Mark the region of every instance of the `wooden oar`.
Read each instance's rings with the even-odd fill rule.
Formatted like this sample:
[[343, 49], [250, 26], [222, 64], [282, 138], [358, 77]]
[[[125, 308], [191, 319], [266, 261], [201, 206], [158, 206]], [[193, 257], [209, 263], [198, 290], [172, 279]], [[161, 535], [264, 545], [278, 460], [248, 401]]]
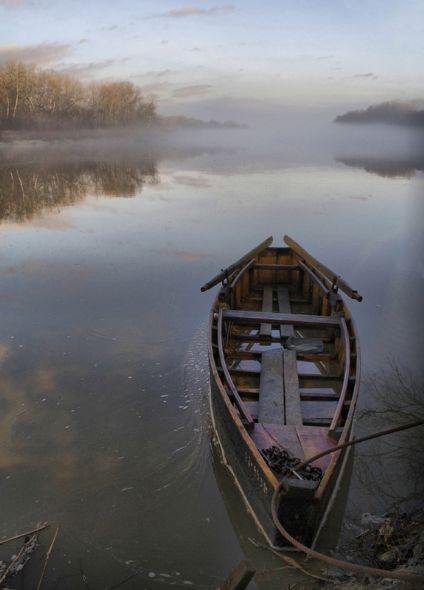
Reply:
[[212, 279], [201, 287], [201, 291], [203, 292], [208, 290], [216, 285], [221, 282], [232, 273], [241, 267], [250, 260], [255, 257], [268, 247], [273, 242], [273, 237], [271, 236], [251, 250], [234, 263], [222, 271]]
[[295, 254], [317, 269], [320, 273], [329, 279], [332, 283], [335, 282], [336, 286], [350, 297], [358, 301], [362, 301], [362, 297], [357, 290], [352, 289], [341, 277], [316, 259], [303, 248], [294, 240], [285, 234], [284, 239], [285, 243], [293, 250]]

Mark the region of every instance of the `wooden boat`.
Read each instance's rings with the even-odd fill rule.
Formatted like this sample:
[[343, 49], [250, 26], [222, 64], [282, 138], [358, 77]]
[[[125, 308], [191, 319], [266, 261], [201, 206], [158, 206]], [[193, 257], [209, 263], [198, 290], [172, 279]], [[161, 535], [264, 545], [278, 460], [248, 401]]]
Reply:
[[223, 283], [211, 309], [209, 329], [210, 399], [213, 425], [226, 462], [257, 525], [271, 545], [283, 545], [284, 541], [277, 533], [271, 514], [271, 498], [283, 478], [285, 489], [278, 506], [278, 517], [288, 531], [301, 542], [311, 544], [323, 518], [345, 458], [345, 449], [323, 457], [298, 473], [295, 466], [307, 459], [349, 439], [358, 395], [360, 366], [359, 347], [351, 315], [339, 291], [360, 302], [363, 298], [339, 276], [314, 258], [292, 239], [285, 235], [286, 247], [272, 247], [270, 237], [203, 286], [202, 291]]

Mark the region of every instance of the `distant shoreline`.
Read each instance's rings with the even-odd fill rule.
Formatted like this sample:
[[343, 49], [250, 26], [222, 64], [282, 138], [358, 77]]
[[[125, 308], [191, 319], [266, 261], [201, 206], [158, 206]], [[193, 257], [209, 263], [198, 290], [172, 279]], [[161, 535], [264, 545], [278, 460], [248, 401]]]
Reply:
[[424, 101], [420, 100], [412, 101], [391, 101], [372, 105], [365, 109], [349, 111], [336, 117], [333, 122], [339, 124], [351, 124], [360, 125], [381, 124], [414, 128], [424, 128]]
[[194, 129], [241, 129], [247, 127], [234, 121], [219, 122], [215, 120], [206, 121], [181, 115], [165, 116], [157, 114], [155, 100], [144, 96], [140, 88], [131, 82], [119, 81], [102, 81], [90, 83], [84, 83], [74, 76], [53, 70], [46, 71], [29, 64], [17, 62], [7, 62], [0, 65], [0, 141], [9, 141], [15, 138], [32, 138], [73, 137], [77, 134], [92, 134], [97, 131], [104, 132], [125, 129], [129, 130], [189, 128]]
[[0, 129], [0, 143], [10, 143], [22, 141], [72, 140], [96, 137], [95, 138], [103, 137], [108, 138], [119, 137], [125, 134], [137, 132], [147, 136], [158, 133], [168, 132], [176, 130], [241, 130], [248, 129], [247, 124], [242, 124], [232, 121], [226, 121], [222, 122], [214, 120], [206, 121], [189, 117], [175, 116], [163, 117], [159, 116], [157, 121], [148, 125], [144, 125], [141, 123], [137, 125], [125, 125], [113, 127], [80, 127], [36, 129], [32, 128], [10, 129]]

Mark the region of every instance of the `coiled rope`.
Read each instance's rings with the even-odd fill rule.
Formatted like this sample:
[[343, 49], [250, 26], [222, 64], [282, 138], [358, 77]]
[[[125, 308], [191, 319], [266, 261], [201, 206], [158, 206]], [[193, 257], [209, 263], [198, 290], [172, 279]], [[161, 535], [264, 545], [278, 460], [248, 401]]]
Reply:
[[[398, 572], [357, 564], [342, 560], [337, 559], [319, 552], [304, 545], [292, 536], [284, 527], [280, 521], [278, 515], [278, 506], [283, 484], [282, 480], [274, 492], [271, 503], [271, 510], [272, 518], [276, 527], [279, 532], [290, 544], [311, 557], [325, 562], [335, 567], [369, 575], [406, 581], [416, 583], [424, 584], [424, 576], [408, 572]], [[355, 439], [333, 447], [308, 459], [295, 468], [295, 471], [300, 470], [309, 464], [324, 456], [344, 448], [379, 437], [415, 427], [419, 426], [424, 424], [424, 420], [419, 420], [407, 424]]]

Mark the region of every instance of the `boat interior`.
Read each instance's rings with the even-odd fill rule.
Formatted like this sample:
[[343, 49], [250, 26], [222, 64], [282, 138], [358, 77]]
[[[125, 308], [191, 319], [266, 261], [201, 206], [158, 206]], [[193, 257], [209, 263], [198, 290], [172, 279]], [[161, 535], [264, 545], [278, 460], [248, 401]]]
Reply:
[[[228, 278], [226, 286], [222, 290], [226, 301], [217, 304], [213, 326], [213, 347], [216, 364], [223, 385], [239, 414], [252, 440], [260, 452], [276, 445], [302, 461], [345, 440], [349, 430], [357, 394], [358, 361], [357, 343], [351, 318], [337, 287], [337, 274], [330, 279], [325, 267], [293, 247], [268, 247]], [[313, 463], [325, 472], [336, 457], [328, 455]]]

